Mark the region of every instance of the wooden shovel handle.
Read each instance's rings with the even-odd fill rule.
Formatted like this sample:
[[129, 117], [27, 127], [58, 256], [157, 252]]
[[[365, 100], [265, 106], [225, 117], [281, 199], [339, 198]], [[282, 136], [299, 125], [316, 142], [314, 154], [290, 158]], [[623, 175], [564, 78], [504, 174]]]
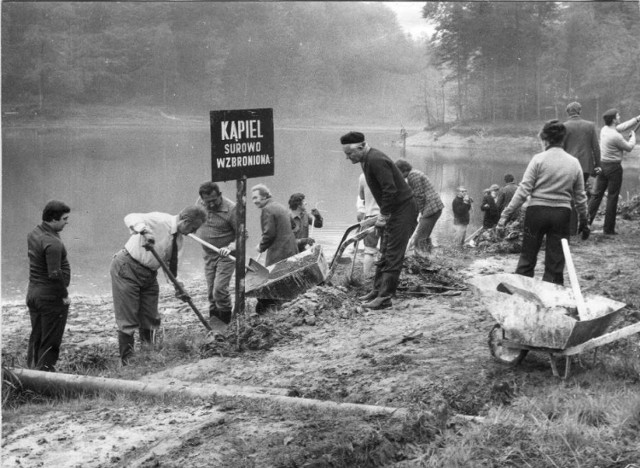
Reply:
[[588, 319], [586, 305], [580, 289], [576, 272], [572, 259], [567, 239], [563, 238], [562, 237], [561, 242], [566, 264], [568, 271], [571, 285], [576, 301], [577, 308], [579, 316], [582, 320]]

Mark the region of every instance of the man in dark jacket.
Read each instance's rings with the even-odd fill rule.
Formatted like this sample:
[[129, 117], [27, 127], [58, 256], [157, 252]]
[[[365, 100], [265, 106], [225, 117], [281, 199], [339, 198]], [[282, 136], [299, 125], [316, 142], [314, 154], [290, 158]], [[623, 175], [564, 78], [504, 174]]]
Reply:
[[372, 292], [359, 299], [366, 301], [362, 307], [373, 309], [383, 309], [391, 306], [391, 296], [396, 292], [406, 249], [411, 236], [417, 225], [418, 207], [412, 191], [400, 171], [391, 159], [380, 151], [367, 145], [363, 134], [359, 132], [351, 132], [343, 135], [340, 139], [345, 155], [352, 163], [361, 165], [367, 184], [381, 210], [375, 226], [383, 232], [381, 239], [381, 258], [377, 264]]
[[42, 223], [27, 235], [29, 266], [29, 281], [26, 300], [29, 311], [32, 329], [29, 340], [27, 355], [27, 366], [44, 371], [55, 372], [55, 365], [58, 359], [62, 340], [67, 320], [70, 302], [67, 289], [70, 283], [70, 267], [67, 257], [67, 251], [59, 235], [68, 222], [70, 209], [67, 205], [60, 201], [52, 200], [45, 207], [42, 214]]
[[[256, 248], [259, 253], [267, 252], [264, 266], [269, 266], [299, 253], [291, 219], [288, 209], [282, 205], [273, 201], [271, 192], [266, 185], [259, 184], [251, 188], [252, 201], [261, 211], [261, 226], [262, 234], [260, 242]], [[280, 301], [269, 299], [258, 299], [255, 310], [259, 314], [266, 312], [268, 308], [279, 305]]]
[[[587, 181], [592, 174], [595, 176], [601, 172], [601, 154], [596, 127], [594, 122], [584, 120], [580, 117], [581, 111], [581, 105], [577, 102], [572, 102], [567, 105], [566, 110], [569, 117], [564, 123], [566, 130], [566, 135], [563, 145], [563, 149], [568, 153], [578, 159], [582, 168], [587, 199], [589, 200], [591, 194], [587, 187]], [[578, 222], [578, 215], [574, 204], [572, 204], [572, 212], [570, 228], [570, 234], [574, 236], [577, 232]]]

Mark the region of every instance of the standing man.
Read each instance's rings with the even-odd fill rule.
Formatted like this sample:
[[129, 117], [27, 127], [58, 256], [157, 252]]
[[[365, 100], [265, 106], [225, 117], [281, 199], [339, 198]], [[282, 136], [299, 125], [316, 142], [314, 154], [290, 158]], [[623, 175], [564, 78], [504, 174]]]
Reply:
[[[568, 153], [577, 158], [582, 168], [585, 190], [587, 189], [587, 183], [589, 178], [592, 174], [597, 175], [601, 172], [601, 155], [595, 123], [584, 120], [580, 117], [581, 113], [581, 104], [577, 102], [572, 102], [567, 105], [566, 110], [569, 117], [564, 123], [566, 130], [566, 136], [563, 145], [563, 149]], [[571, 235], [575, 235], [577, 231], [578, 219], [577, 211], [574, 203], [572, 202]], [[591, 194], [587, 191], [587, 197], [589, 200]]]
[[[114, 255], [110, 269], [115, 317], [118, 330], [119, 351], [122, 364], [127, 365], [134, 352], [134, 332], [138, 329], [141, 342], [146, 345], [153, 345], [155, 331], [160, 327], [161, 319], [158, 310], [159, 285], [157, 279], [157, 270], [162, 267], [150, 251], [152, 247], [161, 259], [166, 262], [173, 275], [177, 277], [178, 260], [183, 244], [183, 236], [197, 231], [206, 219], [206, 212], [199, 206], [191, 206], [182, 210], [177, 216], [159, 212], [129, 214], [123, 219], [131, 234], [124, 248]], [[176, 297], [181, 298], [180, 293], [176, 289]]]
[[27, 235], [29, 266], [29, 281], [26, 300], [29, 311], [32, 329], [29, 340], [27, 355], [27, 365], [38, 370], [55, 372], [55, 365], [59, 357], [60, 348], [67, 320], [70, 301], [67, 289], [70, 283], [70, 265], [67, 258], [67, 251], [59, 235], [69, 220], [70, 207], [61, 201], [53, 200], [47, 203], [42, 213], [42, 223]]
[[359, 299], [366, 301], [362, 306], [371, 309], [383, 309], [391, 306], [391, 296], [395, 294], [398, 285], [407, 244], [417, 224], [418, 208], [412, 191], [399, 170], [390, 158], [380, 151], [371, 147], [366, 143], [364, 134], [357, 132], [351, 132], [343, 135], [340, 139], [345, 155], [352, 163], [361, 165], [367, 184], [380, 208], [380, 213], [375, 224], [377, 228], [383, 231], [381, 238], [381, 258], [377, 265], [372, 292]]
[[195, 204], [205, 209], [207, 215], [206, 220], [199, 229], [197, 233], [198, 237], [218, 248], [220, 252], [215, 252], [203, 245], [204, 260], [208, 294], [210, 319], [215, 317], [226, 324], [230, 323], [232, 312], [232, 303], [229, 289], [230, 281], [235, 269], [235, 262], [229, 259], [229, 255], [236, 251], [236, 241], [237, 212], [235, 203], [222, 195], [218, 184], [214, 182], [204, 182], [199, 189], [199, 198]]
[[[505, 174], [503, 179], [506, 184], [499, 190], [496, 203], [500, 214], [509, 204], [518, 187], [512, 174]], [[510, 216], [510, 219], [518, 219], [520, 212], [520, 208]]]
[[[361, 222], [366, 219], [376, 217], [380, 214], [380, 209], [367, 184], [364, 174], [362, 173], [359, 177], [358, 187], [357, 208], [357, 221]], [[370, 279], [374, 273], [374, 264], [376, 256], [379, 252], [378, 246], [380, 238], [378, 230], [374, 230], [365, 237], [363, 241], [364, 246], [363, 267], [363, 275], [365, 279]]]
[[[256, 248], [259, 253], [267, 252], [264, 266], [269, 266], [279, 261], [299, 253], [297, 243], [293, 231], [292, 221], [289, 212], [286, 207], [273, 201], [271, 192], [266, 185], [258, 184], [251, 189], [253, 203], [261, 210], [261, 226], [262, 234], [260, 242]], [[276, 305], [278, 301], [270, 299], [258, 299], [255, 312], [262, 315], [269, 307]]]
[[413, 168], [411, 164], [404, 159], [399, 159], [395, 163], [412, 190], [418, 206], [420, 217], [415, 235], [415, 250], [418, 255], [425, 257], [431, 252], [432, 244], [430, 236], [438, 219], [440, 218], [444, 205], [439, 195], [436, 191], [426, 175], [422, 172]]
[[630, 132], [628, 142], [621, 133], [631, 129], [640, 122], [640, 115], [620, 124], [620, 115], [617, 109], [609, 109], [602, 115], [605, 125], [601, 130], [600, 136], [601, 170], [597, 177], [594, 193], [589, 203], [589, 224], [591, 224], [597, 213], [605, 191], [607, 192], [607, 200], [603, 230], [604, 235], [613, 235], [617, 234], [615, 230], [617, 204], [623, 178], [622, 160], [624, 151], [631, 152], [636, 144], [635, 130]]
[[466, 188], [460, 185], [457, 190], [456, 196], [452, 203], [452, 207], [454, 218], [453, 222], [454, 224], [454, 246], [462, 248], [465, 240], [467, 227], [470, 221], [470, 212], [473, 201], [468, 195]]
[[311, 246], [315, 243], [315, 239], [309, 237], [309, 226], [313, 224], [314, 228], [322, 228], [323, 224], [323, 219], [319, 211], [315, 207], [311, 211], [311, 217], [306, 210], [306, 206], [305, 195], [301, 193], [293, 193], [288, 201], [290, 212], [292, 225], [299, 252], [303, 252], [307, 245]]

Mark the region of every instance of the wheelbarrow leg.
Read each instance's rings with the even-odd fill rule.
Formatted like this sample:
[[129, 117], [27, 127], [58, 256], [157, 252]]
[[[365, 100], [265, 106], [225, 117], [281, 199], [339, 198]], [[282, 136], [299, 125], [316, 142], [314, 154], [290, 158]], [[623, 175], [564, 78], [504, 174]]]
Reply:
[[563, 379], [565, 380], [569, 377], [571, 365], [572, 359], [571, 361], [571, 356], [565, 356], [565, 370]]
[[[556, 357], [553, 353], [549, 353], [549, 358], [552, 370], [553, 375], [556, 377], [560, 377], [557, 366], [556, 361]], [[571, 363], [571, 356], [564, 356], [565, 360], [565, 365], [564, 374], [561, 378], [566, 381], [570, 373]]]
[[549, 353], [548, 355], [549, 357], [550, 363], [552, 370], [553, 376], [558, 377], [559, 377], [558, 369], [557, 369], [555, 357], [553, 354]]

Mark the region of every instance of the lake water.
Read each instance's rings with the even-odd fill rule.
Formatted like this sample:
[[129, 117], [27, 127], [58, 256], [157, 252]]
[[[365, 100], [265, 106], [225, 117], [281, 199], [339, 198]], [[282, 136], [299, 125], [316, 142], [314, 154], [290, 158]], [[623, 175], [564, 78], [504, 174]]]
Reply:
[[[72, 270], [71, 294], [94, 295], [110, 293], [109, 265], [113, 254], [123, 246], [129, 234], [122, 219], [130, 212], [161, 211], [174, 214], [197, 199], [199, 185], [210, 178], [210, 135], [208, 125], [182, 127], [78, 128], [72, 129], [50, 128], [26, 129], [4, 128], [2, 134], [2, 300], [17, 300], [24, 297], [28, 280], [26, 234], [40, 222], [42, 209], [49, 199], [61, 199], [72, 207], [70, 222], [61, 235], [67, 248]], [[340, 135], [352, 129], [363, 130], [370, 144], [386, 153], [394, 160], [402, 156], [402, 149], [392, 143], [399, 136], [399, 130], [371, 130], [359, 128], [329, 129], [279, 129], [276, 121], [275, 142], [275, 176], [248, 180], [248, 190], [257, 183], [264, 183], [271, 188], [276, 201], [286, 204], [291, 193], [304, 192], [309, 208], [318, 207], [325, 219], [325, 228], [314, 230], [313, 235], [331, 256], [346, 227], [356, 222], [357, 179], [362, 169], [346, 160], [339, 144]], [[435, 229], [436, 242], [447, 245], [452, 222], [451, 203], [457, 186], [465, 185], [476, 202], [480, 201], [483, 189], [494, 183], [502, 184], [502, 176], [509, 171], [519, 180], [533, 152], [493, 151], [489, 154], [467, 149], [436, 149], [407, 147], [405, 156], [416, 168], [425, 172], [441, 195], [446, 208]], [[189, 290], [189, 280], [202, 275], [201, 247], [186, 239], [184, 260], [180, 264], [180, 276]], [[247, 255], [255, 256], [259, 237], [259, 210], [249, 202], [247, 208]], [[626, 170], [622, 196], [639, 192], [637, 156]], [[223, 194], [236, 201], [236, 182], [221, 183]], [[481, 225], [482, 213], [474, 209], [469, 232]]]

